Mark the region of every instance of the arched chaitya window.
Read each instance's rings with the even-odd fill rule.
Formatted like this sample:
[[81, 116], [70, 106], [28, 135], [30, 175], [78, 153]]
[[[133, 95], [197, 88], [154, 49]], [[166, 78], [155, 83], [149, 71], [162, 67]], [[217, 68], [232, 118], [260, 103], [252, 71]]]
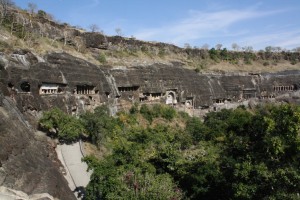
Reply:
[[176, 103], [176, 96], [175, 92], [172, 91], [168, 91], [167, 93], [166, 104], [172, 104]]
[[25, 82], [21, 83], [20, 87], [23, 93], [24, 92], [30, 92], [30, 86], [29, 82]]

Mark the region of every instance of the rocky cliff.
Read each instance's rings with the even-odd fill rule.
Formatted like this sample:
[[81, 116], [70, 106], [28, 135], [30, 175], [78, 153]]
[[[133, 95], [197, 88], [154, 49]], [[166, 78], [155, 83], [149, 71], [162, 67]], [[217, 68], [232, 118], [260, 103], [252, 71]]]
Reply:
[[215, 103], [221, 103], [225, 101], [236, 102], [251, 98], [264, 99], [274, 99], [281, 96], [286, 93], [288, 94], [295, 93], [299, 88], [300, 71], [288, 71], [272, 73], [198, 73], [193, 70], [186, 69], [179, 64], [175, 63], [169, 65], [157, 63], [149, 66], [121, 67], [113, 66], [109, 67], [99, 66], [95, 65], [83, 60], [64, 53], [53, 53], [45, 55], [43, 58], [39, 58], [30, 52], [19, 51], [8, 55], [1, 55], [0, 59], [4, 64], [1, 69], [0, 85], [4, 94], [11, 97], [21, 111], [28, 111], [37, 115], [39, 111], [42, 111], [54, 106], [59, 107], [70, 114], [77, 114], [86, 110], [90, 110], [101, 104], [108, 104], [112, 106], [124, 103], [141, 102], [161, 102], [174, 105], [181, 106], [187, 103], [193, 104], [193, 108], [202, 108], [211, 106]]
[[0, 153], [0, 185], [9, 188], [22, 191], [28, 194], [48, 193], [53, 196], [60, 199], [75, 199], [59, 169], [61, 165], [60, 164], [56, 157], [55, 150], [55, 144], [49, 141], [46, 136], [36, 134], [29, 124], [25, 121], [23, 114], [18, 109], [10, 97], [6, 97], [0, 94], [0, 144], [1, 148]]

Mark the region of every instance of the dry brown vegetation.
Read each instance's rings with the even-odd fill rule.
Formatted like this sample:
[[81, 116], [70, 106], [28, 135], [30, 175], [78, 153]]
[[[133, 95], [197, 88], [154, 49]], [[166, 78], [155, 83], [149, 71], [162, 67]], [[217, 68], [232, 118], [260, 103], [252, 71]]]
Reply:
[[[197, 72], [272, 72], [299, 69], [300, 65], [299, 52], [284, 51], [278, 48], [267, 48], [263, 51], [258, 52], [254, 52], [252, 48], [241, 51], [230, 51], [224, 48], [201, 49], [188, 46], [184, 48], [177, 47], [173, 45], [157, 42], [138, 41], [134, 37], [128, 38], [117, 36], [107, 36], [102, 33], [94, 32], [87, 37], [83, 36], [86, 32], [82, 30], [64, 23], [56, 22], [51, 15], [40, 10], [36, 13], [12, 8], [9, 17], [2, 22], [0, 29], [0, 51], [10, 53], [17, 49], [26, 49], [41, 57], [51, 52], [64, 52], [85, 60], [97, 65], [114, 66], [123, 66], [127, 67], [143, 65], [141, 66], [148, 66], [157, 63], [161, 63], [169, 65], [179, 65]], [[51, 29], [52, 33], [48, 33]]]

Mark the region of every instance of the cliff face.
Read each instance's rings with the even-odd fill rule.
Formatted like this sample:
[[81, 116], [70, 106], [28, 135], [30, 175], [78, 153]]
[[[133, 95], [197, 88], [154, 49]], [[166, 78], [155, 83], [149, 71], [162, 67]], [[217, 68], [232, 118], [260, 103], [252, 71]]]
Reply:
[[74, 196], [68, 187], [67, 183], [59, 170], [60, 164], [56, 157], [55, 150], [53, 144], [49, 142], [45, 136], [35, 134], [33, 130], [26, 122], [23, 116], [9, 97], [5, 97], [0, 93], [0, 144], [1, 148], [0, 153], [0, 185], [17, 190], [23, 191], [28, 194], [44, 193], [48, 193], [53, 196], [60, 199], [75, 199]]
[[138, 90], [141, 97], [144, 97], [150, 100], [152, 96], [158, 95], [162, 97], [161, 100], [166, 103], [167, 94], [173, 91], [178, 105], [185, 104], [187, 100], [192, 99], [194, 107], [195, 108], [211, 106], [215, 103], [220, 103], [226, 100], [234, 102], [240, 101], [255, 97], [261, 99], [274, 99], [284, 93], [298, 90], [299, 86], [299, 71], [288, 71], [280, 73], [271, 73], [257, 74], [239, 73], [217, 74], [199, 74], [181, 67], [161, 65], [155, 65], [147, 67], [135, 67], [128, 69], [113, 69], [111, 72], [115, 78], [118, 88], [121, 89], [121, 97], [133, 93], [134, 87], [138, 87]]
[[1, 70], [2, 76], [0, 77], [1, 81], [2, 89], [6, 94], [11, 96], [21, 110], [29, 110], [38, 111], [47, 109], [53, 106], [57, 106], [69, 113], [76, 112], [80, 109], [85, 109], [81, 106], [85, 105], [90, 108], [107, 100], [107, 95], [105, 94], [115, 93], [115, 85], [109, 84], [110, 76], [107, 70], [98, 68], [98, 67], [89, 63], [66, 54], [57, 54], [55, 53], [45, 56], [45, 59], [40, 62], [34, 62], [36, 58], [35, 57], [31, 58], [25, 55], [15, 53], [1, 59], [6, 61], [6, 65]]
[[202, 74], [196, 73], [195, 71], [186, 69], [177, 63], [171, 65], [159, 64], [154, 64], [149, 66], [123, 67], [116, 67], [108, 68], [101, 66], [97, 66], [75, 57], [69, 55], [65, 53], [54, 53], [46, 55], [42, 60], [28, 52], [21, 54], [17, 52], [10, 55], [4, 55], [0, 57], [4, 65], [1, 70], [0, 85], [4, 94], [11, 97], [21, 111], [27, 111], [38, 112], [49, 108], [55, 106], [59, 107], [70, 114], [78, 114], [86, 110], [90, 110], [101, 104], [119, 105], [125, 102], [149, 102], [156, 101], [179, 106], [192, 103], [194, 108], [201, 108], [211, 106], [215, 103], [221, 103], [225, 101], [235, 102], [244, 100], [255, 97], [261, 99], [274, 99], [285, 93], [296, 92], [299, 88], [300, 71], [289, 71], [274, 73], [230, 73], [216, 74], [212, 73]]

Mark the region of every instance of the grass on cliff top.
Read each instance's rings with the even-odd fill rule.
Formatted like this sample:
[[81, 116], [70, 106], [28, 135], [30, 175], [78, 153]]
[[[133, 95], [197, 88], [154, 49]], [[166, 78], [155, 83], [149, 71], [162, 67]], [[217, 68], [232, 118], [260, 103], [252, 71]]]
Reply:
[[215, 63], [209, 66], [208, 67], [205, 71], [213, 71], [232, 72], [258, 72], [256, 73], [263, 72], [276, 72], [286, 70], [299, 70], [300, 68], [300, 63], [296, 63], [295, 65], [292, 64], [288, 61], [279, 61], [276, 63], [272, 63], [266, 66], [264, 64], [262, 61], [254, 61], [250, 64], [245, 64], [241, 62], [241, 63], [234, 65], [227, 62], [225, 62]]
[[76, 47], [68, 45], [64, 45], [64, 43], [60, 41], [50, 39], [46, 37], [40, 37], [38, 36], [29, 38], [21, 39], [15, 36], [10, 34], [7, 30], [3, 29], [0, 29], [0, 50], [1, 52], [10, 53], [17, 49], [27, 49], [38, 55], [42, 57], [46, 54], [53, 52], [64, 52], [92, 63], [99, 66], [99, 62], [92, 55], [90, 51], [85, 49], [86, 48], [81, 48], [79, 52], [76, 48]]
[[300, 69], [300, 63], [291, 64], [291, 62], [284, 60], [274, 61], [254, 60], [247, 64], [242, 60], [236, 60], [234, 64], [227, 61], [215, 61], [209, 58], [205, 59], [193, 59], [185, 53], [176, 53], [170, 52], [153, 47], [149, 51], [142, 48], [139, 50], [120, 49], [116, 50], [111, 50], [89, 49], [84, 47], [84, 45], [74, 46], [68, 45], [61, 41], [55, 40], [45, 37], [38, 36], [34, 37], [33, 36], [22, 39], [10, 34], [11, 33], [1, 27], [0, 32], [0, 51], [6, 53], [11, 53], [16, 49], [27, 49], [40, 56], [53, 52], [64, 52], [92, 63], [98, 65], [124, 66], [128, 67], [142, 65], [151, 65], [157, 63], [171, 64], [175, 62], [181, 63], [184, 68], [195, 70], [195, 72], [274, 72], [286, 70], [296, 70]]

